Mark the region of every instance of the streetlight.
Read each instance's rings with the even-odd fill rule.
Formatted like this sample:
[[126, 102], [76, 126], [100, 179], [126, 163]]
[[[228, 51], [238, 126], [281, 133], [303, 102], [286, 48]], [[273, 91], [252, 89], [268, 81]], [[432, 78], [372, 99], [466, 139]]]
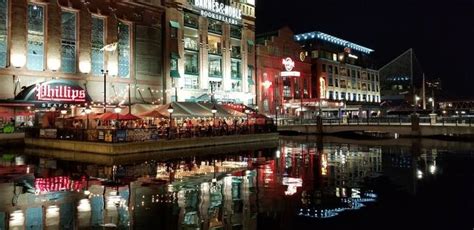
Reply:
[[119, 127], [119, 124], [118, 126], [119, 122], [118, 123], [119, 119], [119, 115], [122, 109], [117, 105], [118, 106], [114, 108], [114, 111], [117, 115], [117, 127]]
[[213, 121], [215, 127], [216, 120], [215, 122], [216, 117], [217, 109], [215, 104], [214, 104], [211, 110], [211, 111], [213, 115]]
[[434, 98], [430, 97], [428, 100], [430, 103], [431, 101], [432, 113], [435, 113], [435, 109]]
[[65, 128], [65, 115], [67, 114], [67, 110], [61, 110], [60, 112], [62, 116], [62, 120], [63, 126], [62, 124], [63, 127], [61, 128]]
[[167, 110], [169, 113], [170, 124], [168, 130], [168, 138], [170, 138], [170, 136], [172, 125], [172, 114], [174, 111], [174, 110], [171, 103], [170, 104]]
[[85, 109], [85, 112], [87, 119], [86, 129], [88, 129], [89, 123], [89, 115], [92, 111], [89, 107]]
[[174, 111], [174, 107], [173, 109], [171, 102], [167, 110], [169, 112], [170, 116], [169, 115], [170, 121], [170, 129], [172, 126], [172, 114]]
[[249, 109], [245, 109], [245, 111], [247, 118], [247, 125], [249, 125], [249, 116], [250, 110]]
[[103, 74], [104, 82], [104, 110], [103, 110], [105, 114], [106, 112], [106, 78], [109, 71], [107, 70], [103, 70], [102, 68], [101, 73]]

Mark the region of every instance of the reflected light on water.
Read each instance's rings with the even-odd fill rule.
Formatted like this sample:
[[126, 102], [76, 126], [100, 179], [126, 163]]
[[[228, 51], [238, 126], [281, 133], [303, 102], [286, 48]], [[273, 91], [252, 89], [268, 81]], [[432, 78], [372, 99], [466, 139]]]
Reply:
[[9, 227], [13, 229], [19, 229], [20, 226], [21, 228], [24, 224], [25, 219], [24, 214], [22, 210], [17, 210], [13, 212], [10, 215]]
[[79, 204], [77, 208], [78, 212], [87, 212], [91, 211], [91, 205], [89, 199], [83, 199], [79, 201]]

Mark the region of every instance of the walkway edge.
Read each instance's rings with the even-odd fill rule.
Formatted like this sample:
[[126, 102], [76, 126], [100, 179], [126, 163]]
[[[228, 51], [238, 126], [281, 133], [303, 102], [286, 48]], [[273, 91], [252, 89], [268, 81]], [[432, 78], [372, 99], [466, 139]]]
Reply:
[[149, 152], [156, 151], [185, 149], [203, 147], [236, 144], [241, 144], [266, 141], [278, 140], [279, 136], [278, 133], [267, 133], [265, 134], [253, 134], [241, 135], [223, 136], [209, 137], [189, 138], [173, 140], [164, 140], [140, 142], [122, 143], [109, 143], [87, 142], [51, 139], [25, 138], [25, 146], [44, 148], [47, 149], [52, 149], [74, 151], [112, 155], [121, 155], [125, 154]]

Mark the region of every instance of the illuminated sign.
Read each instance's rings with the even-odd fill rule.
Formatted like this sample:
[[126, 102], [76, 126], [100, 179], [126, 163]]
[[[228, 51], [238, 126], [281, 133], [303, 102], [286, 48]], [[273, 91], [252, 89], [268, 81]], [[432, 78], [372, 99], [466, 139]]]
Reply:
[[79, 87], [73, 87], [65, 85], [51, 85], [48, 83], [41, 83], [36, 85], [36, 99], [40, 101], [55, 101], [78, 102], [86, 102], [86, 94], [85, 90]]
[[358, 59], [358, 56], [352, 54], [348, 54], [348, 57], [355, 59]]
[[284, 59], [283, 58], [282, 63], [286, 71], [281, 72], [280, 75], [280, 76], [285, 77], [298, 77], [300, 76], [300, 72], [296, 71], [292, 71], [295, 66], [295, 62], [289, 57], [288, 57]]
[[215, 0], [194, 0], [194, 6], [200, 9], [201, 15], [207, 17], [215, 19], [226, 22], [232, 24], [239, 24], [242, 14], [241, 10], [237, 8], [221, 3]]

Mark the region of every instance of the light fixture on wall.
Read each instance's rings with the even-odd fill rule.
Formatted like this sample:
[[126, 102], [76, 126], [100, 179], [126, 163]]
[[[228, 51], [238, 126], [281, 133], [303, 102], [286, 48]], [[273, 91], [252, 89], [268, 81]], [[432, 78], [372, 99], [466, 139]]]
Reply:
[[10, 57], [10, 61], [12, 66], [16, 68], [22, 68], [26, 63], [26, 56], [24, 54], [12, 53]]
[[79, 64], [79, 69], [81, 73], [85, 74], [89, 74], [91, 70], [91, 63], [88, 61], [81, 61]]
[[60, 59], [56, 58], [49, 58], [47, 62], [48, 69], [49, 69], [54, 72], [58, 71], [61, 66], [61, 62]]

